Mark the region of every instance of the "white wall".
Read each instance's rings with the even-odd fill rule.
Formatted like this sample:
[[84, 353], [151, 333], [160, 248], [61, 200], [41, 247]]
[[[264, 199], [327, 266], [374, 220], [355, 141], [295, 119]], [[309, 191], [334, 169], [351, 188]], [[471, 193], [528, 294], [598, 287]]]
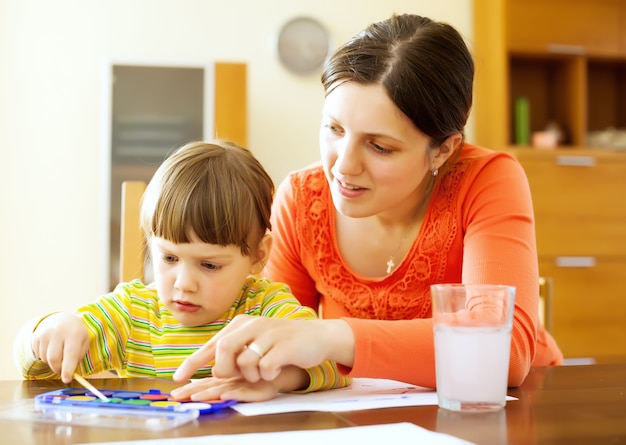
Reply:
[[277, 183], [291, 170], [318, 159], [317, 137], [322, 93], [318, 75], [296, 77], [280, 67], [272, 43], [280, 24], [297, 15], [309, 15], [325, 23], [337, 45], [371, 22], [388, 17], [393, 12], [411, 12], [452, 23], [470, 40], [472, 0], [390, 0], [365, 2], [361, 0], [315, 0], [310, 2], [287, 0], [55, 0], [0, 0], [0, 300], [0, 379], [19, 378], [11, 359], [11, 346], [14, 334], [25, 320], [52, 310], [69, 310], [98, 296], [106, 287], [103, 272], [107, 255], [100, 240], [107, 227], [100, 201], [102, 178], [100, 162], [102, 116], [101, 89], [103, 60], [172, 61], [243, 61], [248, 64], [249, 86], [249, 147], [258, 155]]

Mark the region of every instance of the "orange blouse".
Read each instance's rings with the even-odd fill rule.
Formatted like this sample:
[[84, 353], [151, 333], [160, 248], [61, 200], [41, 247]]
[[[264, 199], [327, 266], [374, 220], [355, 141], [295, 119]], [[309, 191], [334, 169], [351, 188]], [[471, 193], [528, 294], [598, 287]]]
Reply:
[[507, 284], [517, 287], [509, 373], [509, 386], [520, 386], [532, 365], [552, 365], [562, 363], [562, 355], [555, 341], [538, 323], [538, 267], [533, 209], [527, 178], [520, 164], [511, 155], [465, 144], [459, 157], [438, 176], [420, 231], [402, 262], [387, 276], [377, 278], [365, 277], [353, 272], [342, 259], [336, 240], [335, 211], [326, 178], [319, 163], [290, 174], [278, 187], [272, 213], [274, 245], [265, 271], [271, 280], [287, 283], [302, 304], [319, 310], [324, 318], [343, 318], [350, 324], [355, 336], [355, 360], [352, 368], [343, 370], [353, 377], [373, 377], [395, 379], [426, 387], [435, 387], [434, 347], [430, 289], [430, 284], [450, 282]]

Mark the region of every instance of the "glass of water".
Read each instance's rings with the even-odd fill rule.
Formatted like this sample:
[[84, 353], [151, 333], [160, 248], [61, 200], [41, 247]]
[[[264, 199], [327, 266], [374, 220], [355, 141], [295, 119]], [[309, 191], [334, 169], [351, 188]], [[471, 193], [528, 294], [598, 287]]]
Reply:
[[431, 286], [438, 404], [442, 408], [455, 411], [493, 411], [505, 407], [508, 376], [512, 323], [516, 287], [501, 285], [477, 284], [438, 284]]

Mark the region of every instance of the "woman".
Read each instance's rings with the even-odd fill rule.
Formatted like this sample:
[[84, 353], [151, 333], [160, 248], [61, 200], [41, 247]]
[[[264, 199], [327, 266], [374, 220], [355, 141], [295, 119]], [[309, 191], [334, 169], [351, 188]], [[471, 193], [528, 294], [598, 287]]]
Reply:
[[301, 322], [237, 317], [223, 332], [189, 358], [174, 376], [183, 381], [198, 367], [216, 357], [214, 373], [220, 376], [244, 376], [247, 380], [274, 379], [287, 364], [308, 367], [326, 359], [336, 361], [349, 376], [391, 378], [429, 387], [436, 386], [430, 293], [430, 284], [446, 282], [509, 284], [517, 288], [508, 385], [519, 386], [532, 365], [560, 364], [563, 358], [558, 346], [538, 322], [538, 270], [532, 202], [524, 170], [512, 156], [466, 144], [463, 132], [472, 102], [473, 60], [461, 36], [452, 26], [415, 15], [400, 15], [371, 25], [337, 50], [327, 62], [321, 79], [326, 92], [320, 135], [322, 162], [291, 174], [280, 184], [273, 206], [274, 247], [266, 271], [269, 278], [287, 283], [302, 304], [318, 309], [324, 319]]

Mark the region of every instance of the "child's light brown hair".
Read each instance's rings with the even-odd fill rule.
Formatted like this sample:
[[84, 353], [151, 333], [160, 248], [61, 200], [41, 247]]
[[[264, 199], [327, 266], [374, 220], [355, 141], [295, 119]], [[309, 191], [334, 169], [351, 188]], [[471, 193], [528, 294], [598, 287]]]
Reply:
[[159, 237], [177, 244], [191, 242], [193, 234], [202, 242], [224, 246], [237, 245], [244, 256], [254, 254], [263, 236], [271, 229], [270, 218], [274, 187], [273, 181], [261, 164], [250, 151], [226, 140], [207, 142], [191, 142], [181, 147], [168, 157], [156, 171], [143, 196], [140, 219], [140, 224], [148, 242], [153, 237]]

